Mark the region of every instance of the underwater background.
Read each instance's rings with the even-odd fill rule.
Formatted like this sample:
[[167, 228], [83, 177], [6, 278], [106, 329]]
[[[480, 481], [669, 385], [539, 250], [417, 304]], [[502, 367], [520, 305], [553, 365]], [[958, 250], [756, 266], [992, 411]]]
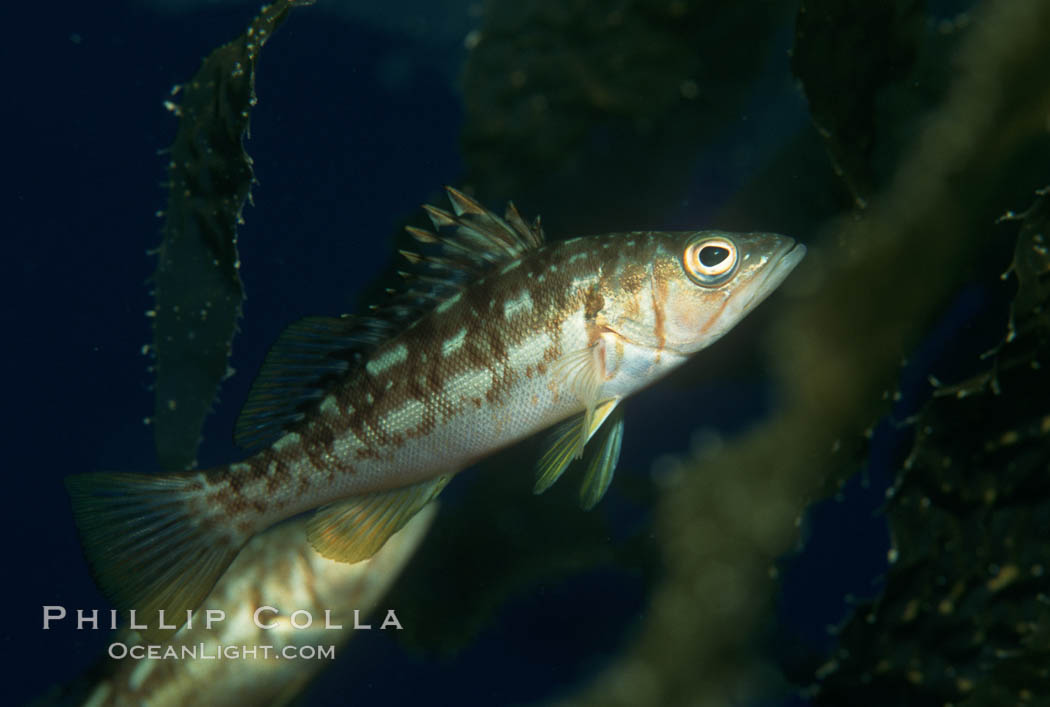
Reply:
[[[706, 2], [682, 0], [393, 1], [381, 4], [319, 0], [293, 9], [258, 56], [248, 151], [256, 179], [233, 252], [245, 296], [228, 366], [195, 457], [202, 468], [238, 458], [230, 430], [268, 348], [285, 326], [306, 315], [350, 313], [378, 300], [395, 275], [405, 224], [422, 225], [420, 203], [440, 204], [442, 184], [462, 187], [496, 211], [511, 198], [527, 219], [539, 213], [551, 239], [618, 230], [709, 228], [782, 231], [806, 243], [812, 253], [782, 289], [724, 340], [628, 403], [622, 461], [607, 498], [591, 513], [578, 510], [572, 482], [532, 496], [536, 442], [525, 442], [456, 477], [415, 556], [377, 606], [397, 609], [405, 630], [358, 632], [298, 698], [301, 704], [408, 704], [424, 692], [435, 704], [904, 705], [1050, 703], [1049, 487], [1045, 301], [1047, 268], [1042, 240], [1050, 155], [1050, 7], [1041, 2]], [[7, 236], [8, 518], [7, 590], [14, 620], [2, 627], [11, 702], [77, 703], [105, 673], [106, 630], [41, 629], [41, 607], [106, 608], [82, 557], [62, 479], [87, 470], [160, 471], [154, 433], [152, 277], [168, 198], [166, 165], [180, 120], [165, 104], [212, 51], [242, 34], [259, 11], [256, 3], [143, 1], [6, 5]]]

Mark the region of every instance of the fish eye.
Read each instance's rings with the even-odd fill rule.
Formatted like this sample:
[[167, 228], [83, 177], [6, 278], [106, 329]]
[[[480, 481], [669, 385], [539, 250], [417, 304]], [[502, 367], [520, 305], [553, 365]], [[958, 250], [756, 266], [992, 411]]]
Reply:
[[726, 237], [719, 236], [699, 239], [689, 244], [683, 253], [683, 265], [687, 275], [696, 283], [705, 286], [717, 286], [729, 279], [735, 271], [738, 260], [738, 251], [734, 242]]

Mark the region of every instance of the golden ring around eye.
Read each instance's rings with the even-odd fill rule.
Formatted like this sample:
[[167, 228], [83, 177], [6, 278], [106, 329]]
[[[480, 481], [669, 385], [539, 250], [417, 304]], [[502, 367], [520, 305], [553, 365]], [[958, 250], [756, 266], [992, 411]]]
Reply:
[[735, 271], [739, 259], [737, 245], [730, 239], [723, 236], [713, 236], [699, 239], [689, 244], [683, 254], [683, 264], [686, 274], [696, 283], [705, 286], [717, 286], [728, 280]]

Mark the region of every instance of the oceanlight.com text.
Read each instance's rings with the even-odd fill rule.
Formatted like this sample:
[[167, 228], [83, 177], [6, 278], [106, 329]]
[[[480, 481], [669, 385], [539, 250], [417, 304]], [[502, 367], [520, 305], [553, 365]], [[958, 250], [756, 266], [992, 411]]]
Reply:
[[224, 645], [209, 643], [174, 645], [151, 644], [143, 645], [116, 642], [109, 645], [107, 652], [109, 657], [118, 660], [130, 659], [135, 660], [272, 660], [277, 659], [300, 660], [333, 660], [335, 656], [335, 645], [302, 646], [290, 645], [281, 646], [265, 645]]

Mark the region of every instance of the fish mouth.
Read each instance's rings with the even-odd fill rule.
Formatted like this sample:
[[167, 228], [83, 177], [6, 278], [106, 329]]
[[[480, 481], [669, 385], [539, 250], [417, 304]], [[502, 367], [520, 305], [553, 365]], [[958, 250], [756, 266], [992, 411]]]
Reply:
[[785, 242], [773, 257], [773, 261], [752, 289], [751, 297], [743, 304], [742, 309], [746, 311], [758, 305], [776, 289], [794, 269], [804, 257], [807, 251], [806, 246], [790, 238], [784, 237]]

